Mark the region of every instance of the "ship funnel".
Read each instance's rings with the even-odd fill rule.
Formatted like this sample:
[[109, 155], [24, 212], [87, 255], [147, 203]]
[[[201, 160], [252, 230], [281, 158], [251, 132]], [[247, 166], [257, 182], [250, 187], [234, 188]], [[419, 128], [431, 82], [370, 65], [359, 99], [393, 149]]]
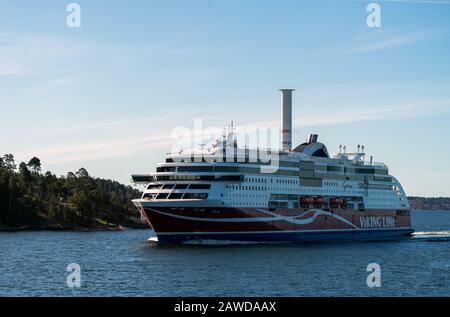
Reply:
[[282, 149], [284, 151], [292, 151], [292, 95], [293, 89], [279, 89], [282, 93], [281, 105], [282, 111], [282, 131], [281, 131]]

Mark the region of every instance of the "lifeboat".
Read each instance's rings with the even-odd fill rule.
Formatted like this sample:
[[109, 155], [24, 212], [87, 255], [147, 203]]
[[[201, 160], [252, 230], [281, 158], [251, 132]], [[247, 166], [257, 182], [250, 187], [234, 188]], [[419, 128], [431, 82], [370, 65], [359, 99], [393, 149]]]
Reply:
[[323, 205], [325, 203], [325, 199], [322, 197], [317, 197], [314, 199], [314, 203], [317, 205]]
[[341, 205], [345, 204], [345, 202], [343, 198], [342, 198], [334, 197], [336, 198], [331, 198], [330, 200], [330, 204], [333, 205]]
[[301, 204], [307, 205], [309, 204], [313, 204], [315, 203], [315, 199], [311, 197], [303, 196], [300, 200]]

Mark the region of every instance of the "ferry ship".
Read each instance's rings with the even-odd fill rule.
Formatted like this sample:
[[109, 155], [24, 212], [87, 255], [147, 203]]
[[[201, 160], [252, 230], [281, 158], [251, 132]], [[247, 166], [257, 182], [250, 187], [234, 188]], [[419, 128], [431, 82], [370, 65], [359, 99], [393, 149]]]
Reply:
[[406, 194], [398, 180], [390, 174], [386, 164], [365, 160], [364, 146], [358, 146], [354, 152], [347, 152], [346, 147], [340, 146], [337, 154], [331, 157], [326, 146], [318, 140], [318, 135], [310, 134], [304, 143], [292, 149], [292, 89], [282, 89], [281, 105], [282, 113], [281, 149], [269, 150], [253, 149], [239, 146], [232, 128], [211, 146], [183, 150], [178, 153], [167, 154], [163, 163], [157, 165], [156, 173], [132, 176], [133, 183], [146, 185], [142, 197], [132, 201], [156, 234], [158, 243], [252, 243], [376, 240], [392, 239], [411, 235], [414, 231], [411, 225], [410, 209]]

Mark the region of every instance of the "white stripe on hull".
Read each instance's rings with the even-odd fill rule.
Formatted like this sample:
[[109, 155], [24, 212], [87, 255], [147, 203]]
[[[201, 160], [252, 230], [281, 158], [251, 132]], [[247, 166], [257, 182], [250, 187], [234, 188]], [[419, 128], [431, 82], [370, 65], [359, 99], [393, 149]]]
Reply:
[[360, 232], [383, 231], [414, 231], [413, 227], [404, 227], [400, 228], [388, 228], [354, 229], [339, 229], [313, 230], [315, 229], [309, 230], [289, 230], [267, 231], [245, 231], [223, 232], [169, 232], [155, 233], [158, 235], [200, 235], [205, 234], [203, 235], [214, 234], [220, 235], [231, 234], [273, 234], [280, 233], [278, 234], [287, 233], [316, 233], [339, 232]]

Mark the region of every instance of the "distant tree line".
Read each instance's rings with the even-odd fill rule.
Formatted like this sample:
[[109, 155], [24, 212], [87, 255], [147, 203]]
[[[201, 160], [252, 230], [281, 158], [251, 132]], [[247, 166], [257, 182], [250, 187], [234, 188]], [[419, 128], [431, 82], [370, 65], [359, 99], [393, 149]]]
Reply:
[[409, 201], [411, 208], [411, 209], [422, 210], [450, 210], [450, 197], [426, 197], [428, 198], [422, 197], [408, 197]]
[[96, 178], [91, 177], [85, 169], [81, 167], [76, 173], [70, 172], [65, 176], [58, 177], [50, 172], [42, 173], [41, 168], [41, 160], [35, 156], [27, 163], [22, 162], [17, 167], [12, 154], [5, 154], [0, 159], [0, 227], [43, 226], [51, 224], [56, 225], [74, 227], [89, 227], [123, 225], [129, 225], [137, 222], [139, 215], [131, 200], [140, 196], [140, 192], [130, 186], [123, 185], [115, 181]]

